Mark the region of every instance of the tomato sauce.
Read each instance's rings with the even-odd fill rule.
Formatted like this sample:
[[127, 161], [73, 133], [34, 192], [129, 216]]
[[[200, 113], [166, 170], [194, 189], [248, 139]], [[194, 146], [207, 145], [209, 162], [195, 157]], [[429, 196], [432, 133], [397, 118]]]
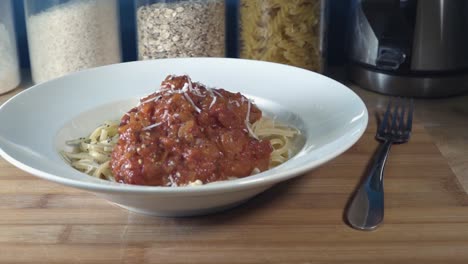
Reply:
[[162, 82], [160, 90], [142, 99], [139, 106], [135, 107], [122, 117], [119, 129], [119, 139], [111, 158], [111, 167], [115, 178], [118, 182], [130, 184], [160, 186], [182, 186], [199, 181], [206, 183], [228, 179], [232, 177], [243, 177], [251, 175], [254, 170], [264, 171], [268, 169], [272, 148], [268, 140], [257, 140], [248, 127], [262, 117], [262, 112], [244, 96], [239, 93], [232, 93], [222, 89], [210, 89], [198, 83], [193, 83], [188, 76], [169, 76]]

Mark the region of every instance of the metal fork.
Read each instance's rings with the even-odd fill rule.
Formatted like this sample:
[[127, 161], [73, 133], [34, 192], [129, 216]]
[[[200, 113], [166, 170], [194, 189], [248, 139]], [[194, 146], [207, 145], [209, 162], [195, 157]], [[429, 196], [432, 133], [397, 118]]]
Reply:
[[408, 141], [411, 135], [414, 104], [412, 99], [399, 98], [394, 101], [390, 100], [383, 118], [378, 128], [376, 135], [376, 139], [381, 142], [380, 148], [377, 152], [372, 165], [367, 176], [361, 184], [359, 188], [349, 204], [346, 216], [348, 223], [354, 228], [361, 230], [373, 230], [382, 222], [384, 214], [384, 196], [383, 181], [384, 167], [392, 144], [400, 144]]

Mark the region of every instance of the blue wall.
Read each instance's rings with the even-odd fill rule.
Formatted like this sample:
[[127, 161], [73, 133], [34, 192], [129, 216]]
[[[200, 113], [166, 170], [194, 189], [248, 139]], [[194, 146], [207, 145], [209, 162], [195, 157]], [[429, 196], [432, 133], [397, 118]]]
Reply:
[[[346, 54], [345, 49], [345, 44], [346, 24], [350, 2], [349, 0], [327, 0], [330, 7], [328, 38], [328, 57], [330, 65], [339, 65], [344, 63]], [[136, 59], [135, 30], [135, 18], [133, 0], [119, 0], [121, 15], [121, 23], [123, 58], [124, 61], [132, 61]], [[23, 7], [23, 0], [13, 0], [14, 4], [20, 61], [23, 68], [29, 67], [29, 59]], [[227, 8], [227, 25], [229, 29], [227, 36], [227, 57], [236, 57], [237, 43], [237, 14], [238, 0], [226, 0]]]

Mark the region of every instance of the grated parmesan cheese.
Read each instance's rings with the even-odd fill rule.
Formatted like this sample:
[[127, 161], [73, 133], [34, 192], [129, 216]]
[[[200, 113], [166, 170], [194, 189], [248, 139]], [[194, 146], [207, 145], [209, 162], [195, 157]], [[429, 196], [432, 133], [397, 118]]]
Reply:
[[167, 116], [168, 118], [169, 111], [166, 109], [165, 109], [163, 114], [162, 119], [166, 119]]
[[236, 100], [231, 100], [230, 98], [229, 102], [230, 104], [234, 104], [238, 107], [240, 107], [240, 103]]
[[201, 109], [197, 107], [193, 101], [188, 94], [184, 93], [184, 96], [187, 100], [195, 109], [198, 113], [201, 113]]
[[250, 123], [245, 120], [245, 124], [248, 132], [249, 132], [250, 136], [258, 140], [260, 139], [255, 135], [255, 134], [252, 129], [250, 125]]
[[184, 85], [182, 89], [181, 90], [183, 93], [187, 92], [189, 89], [189, 84], [188, 83], [184, 83]]
[[218, 97], [214, 96], [212, 102], [211, 102], [209, 107], [211, 110], [211, 108], [215, 103], [217, 99], [217, 98]]
[[[258, 140], [260, 139], [255, 135], [255, 134], [252, 129], [250, 123], [250, 117], [251, 105], [251, 101], [248, 99], [247, 98], [248, 104], [246, 116], [246, 118], [244, 122], [246, 126], [248, 133], [249, 131], [250, 136]], [[243, 100], [243, 97], [242, 98]]]
[[188, 182], [190, 183], [186, 186], [199, 186], [203, 185], [203, 182], [197, 179], [198, 180], [192, 181], [194, 182]]
[[213, 92], [212, 88], [210, 88], [206, 87], [207, 92], [209, 93], [211, 97], [215, 97], [214, 93]]
[[160, 123], [156, 123], [148, 126], [142, 129], [145, 131], [145, 130], [149, 130], [162, 124], [162, 122], [158, 122]]
[[256, 167], [252, 170], [251, 175], [257, 174], [261, 172], [259, 168]]
[[223, 98], [222, 94], [215, 90], [212, 90], [212, 92], [216, 94], [222, 98]]
[[142, 105], [148, 103], [152, 101], [157, 102], [160, 98], [161, 100], [162, 96], [156, 96], [158, 97], [148, 99], [140, 103], [140, 105]]
[[250, 119], [251, 103], [249, 99], [248, 101], [248, 105], [245, 121], [249, 123], [250, 123]]

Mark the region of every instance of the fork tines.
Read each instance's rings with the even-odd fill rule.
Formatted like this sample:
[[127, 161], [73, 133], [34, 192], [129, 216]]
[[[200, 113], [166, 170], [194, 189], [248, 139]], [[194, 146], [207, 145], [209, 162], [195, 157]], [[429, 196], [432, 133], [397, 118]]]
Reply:
[[412, 128], [412, 123], [414, 107], [414, 102], [412, 98], [397, 97], [397, 98], [391, 98], [388, 104], [383, 118], [381, 122], [377, 131], [377, 137], [392, 136], [399, 136], [405, 137], [405, 141], [409, 139]]

